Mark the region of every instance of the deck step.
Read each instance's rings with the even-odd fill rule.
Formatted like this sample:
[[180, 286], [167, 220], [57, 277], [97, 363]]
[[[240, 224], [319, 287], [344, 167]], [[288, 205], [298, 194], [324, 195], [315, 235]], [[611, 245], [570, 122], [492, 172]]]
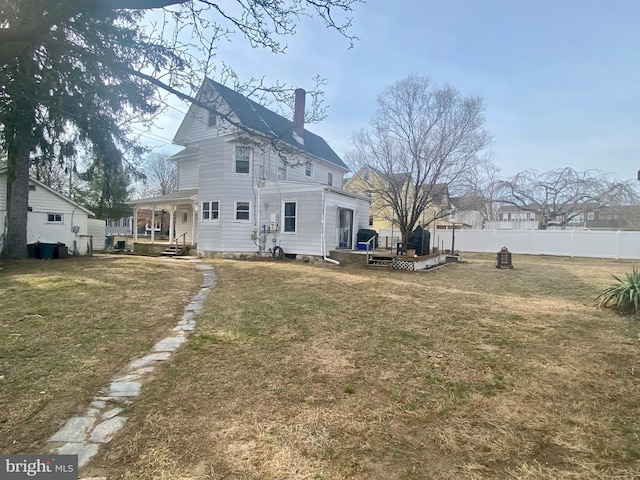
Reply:
[[393, 260], [393, 256], [383, 255], [372, 255], [368, 261], [367, 266], [374, 267], [390, 267]]

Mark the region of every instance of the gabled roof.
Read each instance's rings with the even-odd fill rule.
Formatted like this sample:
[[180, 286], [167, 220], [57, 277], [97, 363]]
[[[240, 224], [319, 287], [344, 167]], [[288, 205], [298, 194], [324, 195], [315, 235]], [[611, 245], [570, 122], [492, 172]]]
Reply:
[[[39, 181], [31, 176], [29, 176], [29, 181], [34, 183], [52, 194], [62, 199], [75, 207], [80, 209], [89, 215], [95, 217], [95, 213], [87, 208], [77, 203], [68, 197], [60, 193], [43, 183]], [[0, 175], [7, 173], [8, 169], [6, 168], [0, 168]]]
[[239, 93], [221, 84], [210, 79], [205, 79], [219, 94], [236, 116], [243, 126], [260, 133], [269, 138], [275, 137], [292, 147], [308, 153], [346, 170], [349, 170], [346, 165], [323, 138], [305, 129], [303, 139], [305, 143], [301, 144], [293, 137], [293, 122], [268, 109]]

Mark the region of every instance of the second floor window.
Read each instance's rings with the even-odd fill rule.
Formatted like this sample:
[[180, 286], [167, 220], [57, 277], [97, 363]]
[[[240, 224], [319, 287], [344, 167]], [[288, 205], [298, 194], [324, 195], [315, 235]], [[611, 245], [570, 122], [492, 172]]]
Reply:
[[251, 150], [249, 147], [241, 146], [236, 146], [235, 151], [235, 159], [234, 172], [240, 174], [250, 174], [250, 162]]
[[305, 176], [308, 177], [312, 177], [313, 170], [312, 167], [312, 163], [310, 162], [306, 162], [305, 165]]
[[286, 164], [284, 160], [283, 159], [279, 159], [278, 164], [278, 171], [277, 176], [278, 180], [286, 180]]
[[327, 182], [328, 185], [331, 186], [333, 185], [333, 175], [332, 173], [328, 173]]

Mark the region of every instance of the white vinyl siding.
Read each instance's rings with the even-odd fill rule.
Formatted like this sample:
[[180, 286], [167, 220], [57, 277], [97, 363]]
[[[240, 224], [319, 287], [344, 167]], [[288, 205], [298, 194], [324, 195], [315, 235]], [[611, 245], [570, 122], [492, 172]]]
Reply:
[[[279, 218], [280, 227], [278, 236], [279, 244], [283, 249], [285, 254], [296, 254], [321, 255], [322, 231], [322, 217], [323, 213], [322, 204], [324, 186], [310, 182], [296, 183], [283, 182], [276, 185], [272, 185], [263, 189], [261, 199], [263, 205], [268, 204], [269, 207], [260, 209], [258, 226], [264, 225], [269, 226], [271, 214], [276, 214]], [[295, 232], [287, 232], [284, 230], [291, 227], [291, 222], [287, 225], [285, 210], [285, 203], [295, 204]]]
[[177, 185], [178, 189], [182, 190], [194, 188], [198, 187], [198, 161], [197, 154], [195, 154], [190, 158], [174, 162], [177, 164]]

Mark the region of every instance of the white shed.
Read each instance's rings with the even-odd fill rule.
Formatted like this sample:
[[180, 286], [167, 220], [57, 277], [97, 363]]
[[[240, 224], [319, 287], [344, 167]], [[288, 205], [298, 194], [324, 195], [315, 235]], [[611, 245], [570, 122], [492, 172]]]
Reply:
[[[94, 213], [35, 179], [30, 178], [29, 185], [29, 196], [27, 226], [27, 244], [37, 243], [35, 242], [56, 244], [61, 243], [66, 245], [70, 254], [84, 255], [89, 253], [92, 239], [89, 229], [89, 217], [93, 217]], [[2, 236], [0, 236], [0, 250], [2, 247], [2, 240], [6, 232], [7, 202], [7, 170], [0, 170], [0, 225], [2, 225]]]

